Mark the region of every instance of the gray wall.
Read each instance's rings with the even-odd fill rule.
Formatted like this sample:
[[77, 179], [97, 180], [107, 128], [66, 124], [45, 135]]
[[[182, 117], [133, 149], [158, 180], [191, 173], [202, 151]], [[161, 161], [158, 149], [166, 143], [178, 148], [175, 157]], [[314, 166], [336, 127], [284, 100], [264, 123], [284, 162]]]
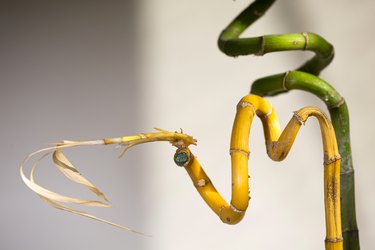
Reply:
[[[140, 68], [137, 56], [136, 9], [135, 1], [1, 1], [0, 6], [0, 27], [1, 44], [0, 75], [1, 153], [2, 157], [1, 190], [2, 199], [0, 249], [69, 249], [105, 249], [108, 245], [111, 249], [126, 245], [133, 249], [145, 249], [145, 240], [132, 234], [77, 216], [51, 208], [28, 189], [21, 181], [17, 167], [22, 159], [32, 151], [63, 139], [92, 139], [118, 136], [128, 133], [138, 133], [143, 117], [139, 104], [140, 85], [139, 72]], [[83, 174], [107, 194], [115, 206], [105, 211], [88, 210], [95, 214], [143, 230], [148, 230], [143, 225], [146, 218], [142, 205], [142, 190], [135, 191], [141, 186], [137, 179], [147, 179], [142, 169], [142, 158], [134, 151], [129, 157], [119, 160], [112, 147], [93, 147], [66, 151], [67, 155]], [[83, 197], [92, 197], [86, 190], [68, 182], [53, 169], [52, 162], [48, 159], [37, 172], [37, 180], [43, 185], [61, 193]]]

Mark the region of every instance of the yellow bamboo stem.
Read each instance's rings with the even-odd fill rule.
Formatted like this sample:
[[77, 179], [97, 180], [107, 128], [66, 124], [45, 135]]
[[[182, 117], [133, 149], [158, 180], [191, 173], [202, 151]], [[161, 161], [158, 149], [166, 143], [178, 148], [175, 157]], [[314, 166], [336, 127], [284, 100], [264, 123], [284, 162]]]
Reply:
[[[327, 250], [342, 250], [343, 242], [341, 228], [340, 201], [340, 159], [334, 129], [325, 114], [316, 107], [306, 107], [296, 111], [284, 130], [281, 132], [277, 115], [271, 104], [261, 97], [254, 95], [248, 95], [241, 99], [238, 105], [231, 136], [230, 151], [232, 167], [232, 195], [230, 204], [227, 203], [216, 189], [196, 158], [188, 148], [191, 144], [196, 145], [196, 139], [186, 134], [158, 129], [158, 132], [113, 138], [85, 141], [64, 141], [47, 148], [36, 151], [25, 158], [20, 167], [20, 173], [26, 185], [52, 206], [134, 232], [138, 232], [131, 229], [102, 219], [62, 204], [63, 203], [73, 203], [92, 206], [109, 206], [108, 200], [94, 185], [81, 175], [78, 171], [60, 151], [64, 148], [86, 145], [99, 145], [118, 144], [125, 147], [124, 152], [133, 146], [143, 143], [158, 141], [167, 141], [178, 148], [174, 157], [176, 164], [185, 168], [199, 193], [209, 206], [219, 217], [224, 223], [236, 224], [243, 218], [249, 203], [248, 166], [250, 129], [254, 115], [258, 116], [262, 121], [266, 143], [267, 152], [270, 158], [276, 161], [281, 161], [286, 157], [291, 148], [300, 128], [311, 115], [317, 118], [321, 129], [324, 155], [324, 193], [326, 232], [325, 246]], [[33, 177], [37, 165], [43, 157], [53, 152], [53, 157], [56, 167], [66, 176], [74, 182], [84, 185], [96, 194], [102, 201], [93, 201], [65, 196], [51, 191], [37, 184]], [[34, 156], [41, 153], [45, 153], [33, 166], [29, 178], [24, 174], [23, 165]]]
[[266, 142], [267, 152], [271, 159], [278, 161], [283, 160], [287, 155], [300, 128], [311, 115], [318, 119], [320, 125], [324, 152], [324, 198], [325, 204], [326, 238], [325, 242], [326, 250], [342, 250], [342, 241], [340, 207], [340, 157], [338, 151], [334, 130], [330, 122], [324, 113], [315, 107], [306, 107], [297, 111], [285, 128], [281, 134], [278, 118], [275, 111], [269, 102], [259, 96], [253, 95], [248, 95], [241, 99], [237, 107], [237, 112], [233, 126], [230, 146], [230, 150], [232, 166], [232, 195], [230, 204], [227, 203], [215, 188], [198, 161], [187, 147], [181, 147], [176, 151], [177, 156], [182, 151], [189, 156], [189, 161], [185, 164], [185, 168], [192, 180], [196, 189], [209, 206], [220, 218], [224, 222], [230, 224], [236, 224], [242, 219], [249, 203], [248, 167], [250, 127], [255, 113], [261, 120], [263, 125]]

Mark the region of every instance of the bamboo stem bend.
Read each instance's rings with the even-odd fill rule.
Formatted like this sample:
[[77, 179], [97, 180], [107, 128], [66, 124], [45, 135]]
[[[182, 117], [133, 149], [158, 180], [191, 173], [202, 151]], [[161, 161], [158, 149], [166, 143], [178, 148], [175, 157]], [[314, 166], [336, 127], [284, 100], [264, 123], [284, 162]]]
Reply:
[[345, 250], [360, 250], [359, 233], [356, 218], [354, 169], [352, 159], [350, 141], [349, 114], [347, 106], [343, 97], [329, 84], [320, 78], [318, 76], [323, 69], [330, 64], [334, 57], [334, 48], [329, 42], [319, 35], [309, 32], [304, 32], [292, 34], [283, 34], [265, 35], [257, 37], [241, 37], [242, 33], [256, 21], [265, 14], [268, 9], [272, 6], [275, 0], [255, 0], [247, 7], [221, 32], [218, 40], [218, 44], [221, 51], [227, 55], [233, 57], [255, 54], [259, 56], [272, 52], [289, 51], [310, 51], [316, 53], [313, 57], [295, 70], [264, 77], [253, 82], [251, 89], [251, 93], [261, 96], [274, 96], [295, 89], [306, 91], [320, 98], [326, 105], [329, 111], [338, 142], [339, 151], [342, 156], [341, 165], [341, 204], [342, 226]]
[[[276, 112], [268, 101], [257, 95], [248, 95], [241, 99], [237, 107], [237, 111], [232, 130], [230, 149], [232, 168], [232, 195], [230, 205], [226, 202], [218, 192], [196, 158], [189, 149], [189, 145], [196, 145], [196, 139], [182, 132], [172, 132], [159, 129], [154, 133], [145, 133], [137, 135], [86, 141], [65, 141], [55, 144], [50, 147], [36, 151], [25, 158], [20, 167], [20, 175], [27, 186], [53, 207], [96, 220], [133, 232], [144, 235], [138, 231], [97, 217], [64, 204], [72, 203], [85, 206], [108, 207], [110, 203], [104, 194], [81, 174], [63, 154], [60, 150], [65, 148], [81, 146], [118, 144], [125, 147], [123, 153], [133, 146], [144, 143], [159, 141], [167, 141], [177, 148], [174, 158], [176, 164], [186, 169], [199, 193], [209, 206], [220, 218], [224, 223], [235, 224], [242, 219], [249, 203], [248, 165], [250, 128], [255, 114], [261, 119], [263, 125], [267, 151], [270, 158], [276, 161], [281, 161], [286, 157], [291, 148], [300, 128], [311, 115], [319, 120], [323, 145], [324, 159], [324, 195], [326, 230], [326, 250], [342, 250], [343, 244], [341, 225], [340, 198], [340, 157], [338, 150], [335, 133], [331, 123], [324, 113], [315, 107], [306, 107], [296, 111], [284, 130], [281, 132]], [[48, 154], [53, 154], [53, 160], [57, 169], [72, 181], [85, 186], [97, 195], [100, 200], [88, 200], [66, 196], [46, 189], [35, 182], [34, 175], [37, 165]], [[28, 178], [24, 171], [24, 165], [37, 154], [43, 155], [34, 162]]]
[[[275, 110], [269, 102], [259, 96], [253, 95], [248, 95], [241, 99], [237, 107], [237, 112], [232, 131], [230, 149], [232, 168], [232, 195], [230, 205], [225, 201], [215, 188], [211, 181], [196, 158], [186, 146], [180, 146], [175, 155], [175, 162], [178, 163], [178, 159], [186, 159], [183, 165], [190, 176], [196, 189], [208, 205], [220, 218], [224, 223], [235, 224], [239, 222], [243, 217], [249, 203], [248, 165], [249, 151], [249, 142], [250, 130], [253, 118], [255, 114], [261, 119], [263, 125], [267, 151], [270, 158], [276, 161], [281, 161], [287, 156], [300, 128], [311, 115], [318, 119], [320, 126], [324, 152], [324, 194], [326, 229], [326, 250], [341, 250], [343, 245], [341, 225], [340, 200], [340, 157], [337, 146], [335, 134], [332, 125], [324, 113], [315, 107], [305, 107], [295, 112], [292, 118], [283, 131], [281, 132], [278, 119]], [[183, 155], [189, 157], [180, 157]]]

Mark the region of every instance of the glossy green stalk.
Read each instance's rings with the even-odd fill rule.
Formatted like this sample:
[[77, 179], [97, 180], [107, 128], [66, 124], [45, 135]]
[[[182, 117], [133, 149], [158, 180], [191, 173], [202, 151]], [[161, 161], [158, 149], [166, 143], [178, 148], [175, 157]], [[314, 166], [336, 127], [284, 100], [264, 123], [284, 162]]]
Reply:
[[227, 55], [235, 57], [237, 56], [254, 54], [255, 55], [263, 55], [272, 52], [298, 50], [307, 50], [316, 53], [314, 57], [298, 68], [297, 70], [311, 73], [316, 75], [330, 63], [334, 56], [334, 47], [319, 35], [309, 32], [305, 32], [293, 34], [267, 35], [249, 38], [239, 38], [240, 34], [249, 26], [262, 16], [269, 7], [273, 4], [274, 0], [259, 0], [254, 2], [242, 12], [223, 30], [219, 37], [218, 44], [221, 51]]
[[359, 249], [359, 240], [358, 229], [356, 221], [355, 202], [354, 175], [354, 171], [351, 153], [350, 140], [349, 117], [348, 109], [344, 100], [336, 90], [331, 85], [314, 75], [303, 72], [293, 71], [267, 77], [256, 80], [252, 86], [251, 93], [263, 96], [271, 96], [286, 92], [293, 89], [301, 90], [309, 92], [320, 98], [327, 105], [335, 131], [341, 157], [341, 206], [342, 226], [345, 250], [355, 250]]
[[331, 62], [334, 56], [334, 50], [332, 45], [328, 43], [325, 39], [313, 33], [305, 32], [298, 34], [268, 35], [250, 38], [239, 38], [240, 34], [266, 12], [266, 11], [274, 2], [274, 0], [259, 0], [254, 2], [248, 7], [227, 26], [220, 35], [218, 43], [220, 50], [229, 56], [253, 55], [263, 55], [271, 52], [297, 50], [307, 50], [315, 52], [315, 56], [296, 70], [259, 79], [254, 82], [252, 86], [251, 93], [263, 96], [271, 96], [286, 92], [292, 89], [296, 89], [309, 92], [317, 96], [327, 105], [335, 131], [341, 156], [341, 192], [342, 226], [345, 250], [360, 250], [355, 208], [354, 172], [351, 154], [349, 126], [349, 118], [347, 106], [344, 100], [336, 90], [329, 84], [316, 76]]

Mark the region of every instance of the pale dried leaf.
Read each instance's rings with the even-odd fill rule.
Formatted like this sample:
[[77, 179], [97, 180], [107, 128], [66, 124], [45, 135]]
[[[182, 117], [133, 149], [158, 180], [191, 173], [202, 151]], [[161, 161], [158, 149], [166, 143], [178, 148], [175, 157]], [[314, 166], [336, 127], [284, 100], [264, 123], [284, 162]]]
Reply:
[[106, 201], [108, 201], [108, 200], [102, 192], [98, 189], [89, 181], [80, 174], [80, 173], [71, 163], [59, 149], [58, 149], [54, 151], [53, 156], [53, 160], [54, 162], [56, 167], [67, 177], [71, 180], [77, 183], [81, 184], [85, 186], [97, 195], [97, 196]]
[[[60, 150], [60, 149], [85, 145], [97, 145], [118, 144], [125, 147], [125, 148], [120, 157], [130, 148], [138, 144], [156, 141], [168, 141], [177, 147], [182, 146], [176, 142], [182, 142], [184, 147], [192, 144], [196, 145], [196, 140], [192, 137], [188, 135], [176, 132], [171, 132], [160, 129], [155, 129], [159, 132], [146, 134], [141, 134], [134, 136], [126, 136], [114, 138], [107, 138], [100, 140], [82, 141], [68, 140], [53, 144], [53, 146], [36, 151], [28, 155], [23, 161], [20, 166], [20, 174], [25, 184], [45, 201], [52, 206], [56, 208], [93, 219], [117, 227], [139, 234], [145, 235], [130, 228], [102, 219], [90, 214], [62, 204], [60, 203], [72, 203], [81, 205], [101, 207], [109, 207], [110, 204], [104, 194], [88, 180], [82, 176], [79, 172]], [[34, 178], [34, 174], [39, 163], [44, 157], [53, 153], [53, 160], [57, 169], [63, 173], [68, 178], [74, 182], [85, 186], [104, 201], [83, 199], [66, 196], [49, 190], [36, 183]], [[35, 161], [30, 172], [30, 178], [27, 178], [23, 170], [24, 165], [35, 155], [42, 153], [44, 154]]]
[[[53, 153], [53, 159], [57, 168], [69, 179], [77, 183], [84, 185], [92, 191], [99, 197], [107, 201], [105, 195], [101, 192], [90, 182], [79, 173], [79, 172], [62, 153], [60, 150], [61, 148], [72, 147], [82, 145], [95, 145], [100, 143], [92, 143], [85, 141], [80, 142], [74, 141], [69, 141], [67, 144], [63, 143], [56, 144], [56, 146], [45, 148], [32, 153], [26, 157], [20, 166], [20, 172], [22, 179], [26, 185], [38, 195], [42, 199], [53, 207], [79, 215], [105, 223], [143, 236], [148, 236], [140, 232], [130, 228], [95, 216], [86, 212], [61, 204], [62, 203], [73, 203], [81, 205], [101, 207], [109, 207], [111, 204], [100, 201], [80, 199], [62, 195], [44, 188], [35, 182], [34, 176], [38, 165], [43, 158]], [[34, 156], [40, 153], [45, 153], [36, 160], [31, 169], [30, 174], [30, 178], [27, 178], [23, 170], [24, 165]]]

